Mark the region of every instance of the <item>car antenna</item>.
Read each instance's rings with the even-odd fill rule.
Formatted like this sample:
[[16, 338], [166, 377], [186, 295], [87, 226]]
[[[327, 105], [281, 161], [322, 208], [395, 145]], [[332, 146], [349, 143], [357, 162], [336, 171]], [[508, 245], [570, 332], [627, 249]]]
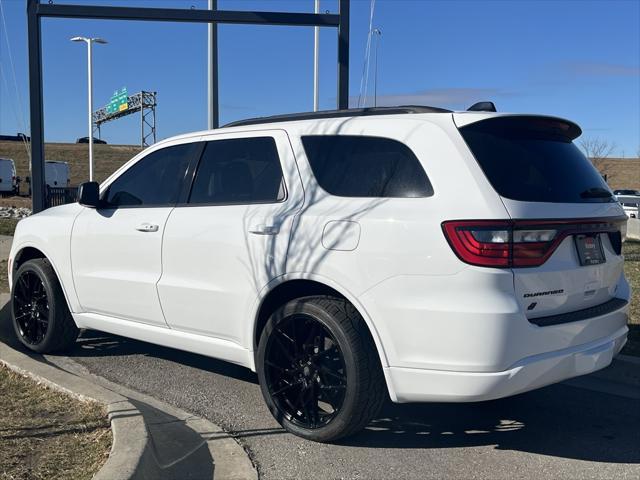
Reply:
[[467, 109], [467, 111], [496, 112], [497, 112], [497, 110], [494, 103], [489, 101], [482, 101], [474, 104]]

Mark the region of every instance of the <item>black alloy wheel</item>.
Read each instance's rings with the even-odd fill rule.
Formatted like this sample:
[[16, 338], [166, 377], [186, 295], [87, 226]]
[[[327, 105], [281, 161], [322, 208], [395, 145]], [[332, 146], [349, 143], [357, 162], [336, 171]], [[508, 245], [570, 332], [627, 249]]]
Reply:
[[48, 260], [43, 258], [38, 258], [27, 261], [20, 265], [13, 274], [13, 281], [11, 295], [11, 311], [13, 327], [18, 340], [27, 348], [38, 353], [51, 353], [68, 349], [74, 344], [79, 332], [70, 312], [63, 292], [55, 272]]
[[32, 271], [27, 270], [21, 273], [16, 279], [13, 296], [13, 308], [18, 332], [20, 336], [26, 343], [36, 346], [43, 342], [48, 330], [50, 314], [49, 301], [43, 281]]
[[365, 427], [377, 414], [387, 396], [381, 364], [371, 335], [363, 319], [355, 308], [346, 299], [327, 296], [310, 296], [292, 300], [278, 308], [270, 317], [261, 333], [256, 356], [256, 367], [263, 396], [273, 416], [287, 431], [306, 439], [321, 442], [334, 441], [357, 432]]
[[314, 429], [327, 425], [338, 413], [343, 405], [347, 381], [346, 371], [343, 356], [339, 346], [332, 334], [319, 322], [311, 316], [301, 315], [289, 316], [275, 328], [268, 340], [265, 357], [265, 377], [268, 390], [276, 406], [286, 419], [306, 429]]

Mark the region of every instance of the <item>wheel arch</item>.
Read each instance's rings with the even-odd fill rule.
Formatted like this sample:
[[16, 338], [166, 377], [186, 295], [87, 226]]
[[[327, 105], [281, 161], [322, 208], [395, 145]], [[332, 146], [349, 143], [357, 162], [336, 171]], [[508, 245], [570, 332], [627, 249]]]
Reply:
[[[316, 295], [330, 295], [345, 299], [353, 305], [363, 318], [373, 341], [386, 378], [386, 372], [388, 365], [386, 354], [379, 334], [365, 308], [348, 290], [326, 278], [316, 275], [302, 275], [296, 276], [286, 275], [273, 281], [263, 289], [263, 293], [255, 311], [251, 339], [251, 351], [255, 354], [261, 333], [269, 317], [278, 307], [291, 300], [305, 296]], [[252, 370], [255, 370], [255, 355], [251, 355], [253, 361]], [[387, 385], [391, 393], [392, 385], [387, 378]]]
[[12, 285], [15, 274], [20, 266], [29, 260], [41, 258], [42, 259], [46, 259], [50, 264], [55, 273], [62, 290], [69, 309], [73, 312], [71, 301], [70, 303], [69, 293], [62, 279], [60, 270], [57, 267], [55, 262], [47, 252], [45, 249], [30, 243], [26, 243], [16, 248], [16, 252], [11, 265], [10, 278], [10, 289]]
[[12, 266], [12, 274], [15, 274], [19, 267], [27, 261], [34, 259], [40, 258], [44, 259], [48, 259], [45, 253], [40, 249], [33, 246], [25, 246], [16, 253]]

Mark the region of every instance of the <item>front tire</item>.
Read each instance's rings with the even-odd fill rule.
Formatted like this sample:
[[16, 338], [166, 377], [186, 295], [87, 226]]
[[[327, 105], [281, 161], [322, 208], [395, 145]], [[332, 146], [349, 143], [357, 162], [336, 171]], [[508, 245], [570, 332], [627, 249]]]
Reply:
[[20, 342], [29, 349], [38, 353], [51, 353], [69, 349], [75, 342], [79, 332], [69, 310], [61, 287], [54, 270], [47, 259], [34, 259], [26, 262], [18, 268], [14, 276], [11, 298], [11, 313], [14, 330]]
[[352, 305], [344, 299], [317, 296], [292, 300], [277, 310], [269, 319], [261, 335], [257, 356], [257, 368], [261, 389], [268, 407], [275, 418], [289, 432], [309, 440], [321, 442], [334, 441], [360, 431], [377, 415], [386, 397], [384, 378], [375, 347], [363, 319]]

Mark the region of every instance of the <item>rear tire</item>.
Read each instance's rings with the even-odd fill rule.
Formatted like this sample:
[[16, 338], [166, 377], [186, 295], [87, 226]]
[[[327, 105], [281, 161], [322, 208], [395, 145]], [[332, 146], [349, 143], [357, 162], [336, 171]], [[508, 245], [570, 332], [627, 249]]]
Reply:
[[320, 442], [334, 441], [362, 430], [378, 413], [386, 398], [385, 382], [375, 346], [363, 319], [354, 307], [345, 299], [323, 296], [294, 299], [278, 309], [269, 319], [261, 335], [257, 355], [257, 370], [263, 396], [273, 416], [289, 432], [309, 440]]
[[38, 353], [51, 353], [66, 350], [73, 346], [77, 338], [79, 331], [71, 315], [63, 292], [55, 272], [47, 259], [34, 259], [26, 262], [18, 268], [14, 276], [11, 298], [11, 313], [14, 330], [21, 343], [29, 349]]

